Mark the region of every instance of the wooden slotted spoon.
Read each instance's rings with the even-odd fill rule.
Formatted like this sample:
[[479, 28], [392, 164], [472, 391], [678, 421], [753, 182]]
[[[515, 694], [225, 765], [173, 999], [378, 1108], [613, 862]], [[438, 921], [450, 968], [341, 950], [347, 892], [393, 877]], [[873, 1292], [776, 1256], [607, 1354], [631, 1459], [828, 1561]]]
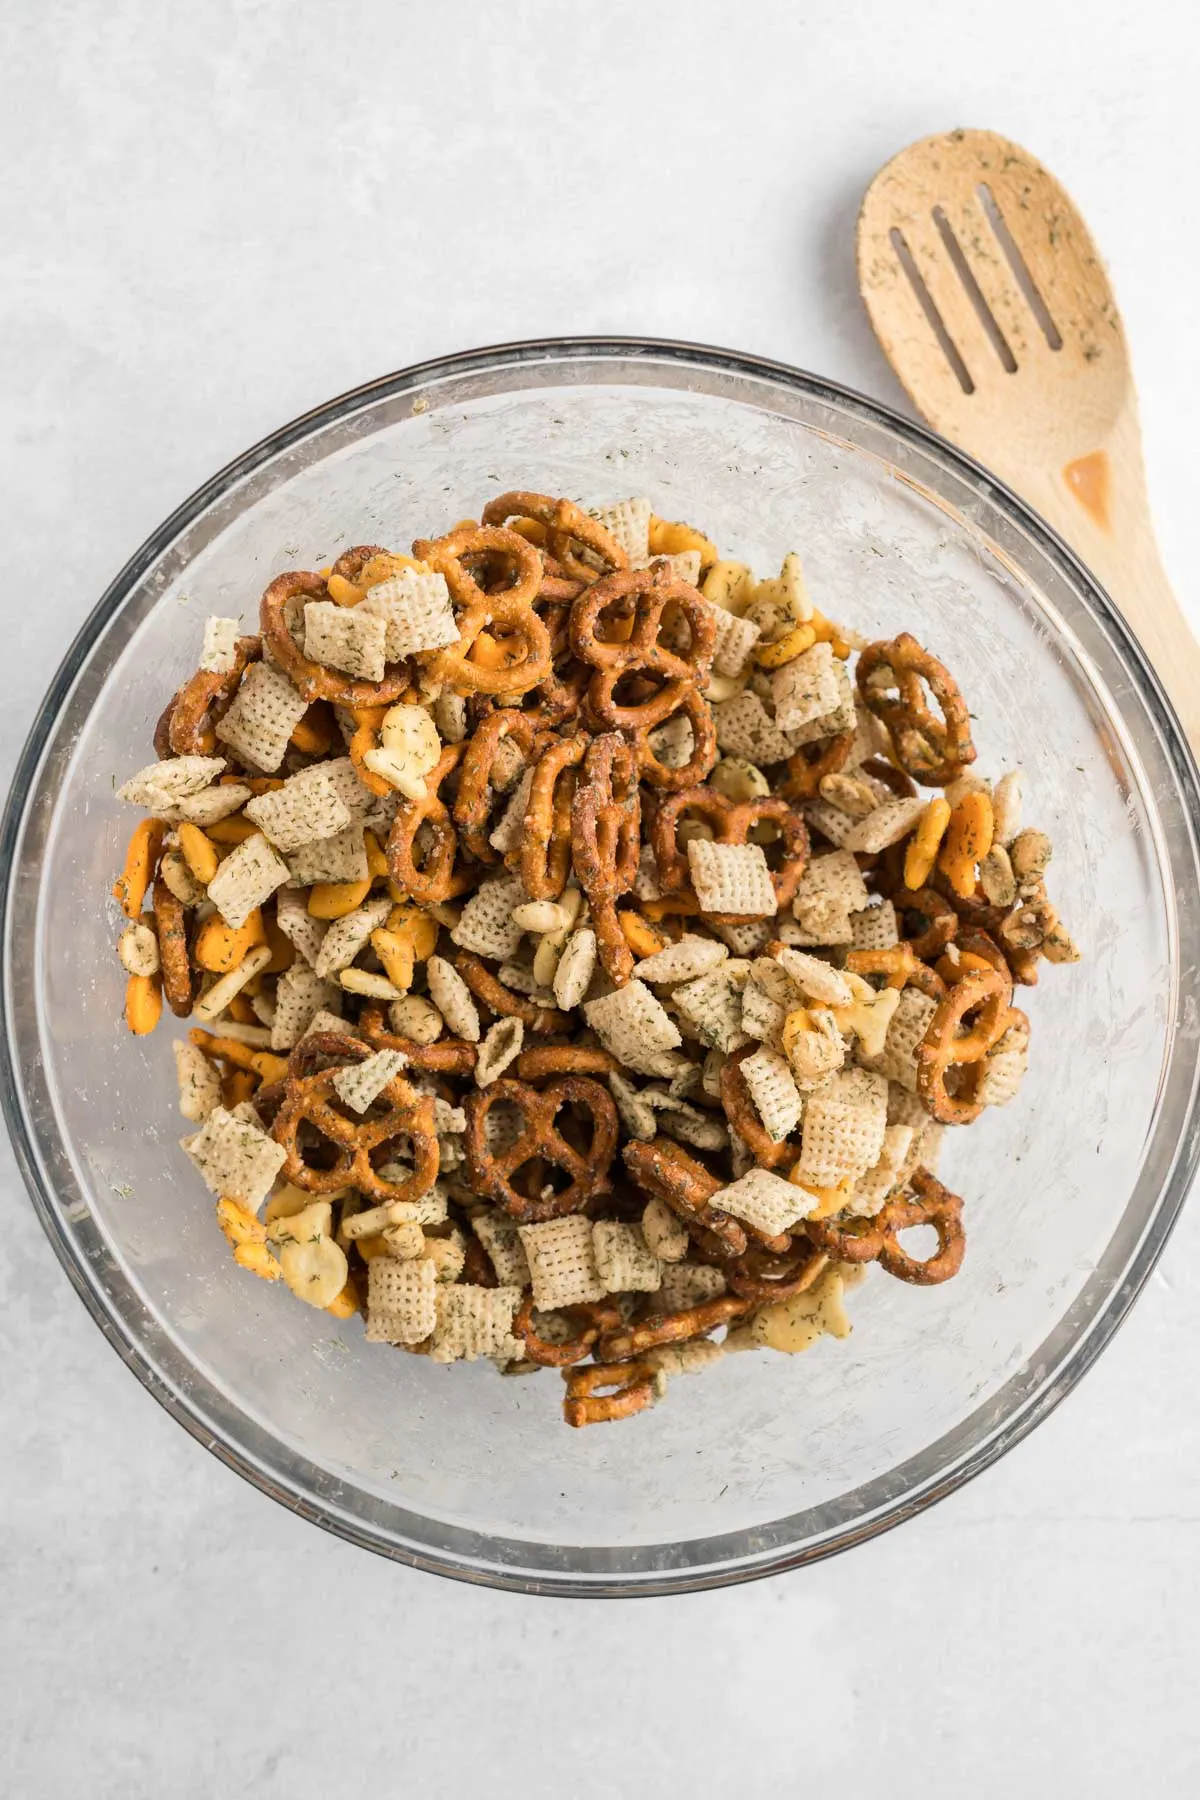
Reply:
[[1134, 385], [1123, 326], [1105, 270], [1081, 217], [1061, 185], [1028, 152], [993, 132], [959, 130], [917, 142], [884, 166], [864, 197], [857, 230], [858, 279], [873, 328], [912, 401], [933, 427], [992, 469], [1071, 544], [1121, 608], [1171, 696], [1190, 743], [1200, 754], [1200, 652], [1169, 585], [1155, 540], [1148, 505]]

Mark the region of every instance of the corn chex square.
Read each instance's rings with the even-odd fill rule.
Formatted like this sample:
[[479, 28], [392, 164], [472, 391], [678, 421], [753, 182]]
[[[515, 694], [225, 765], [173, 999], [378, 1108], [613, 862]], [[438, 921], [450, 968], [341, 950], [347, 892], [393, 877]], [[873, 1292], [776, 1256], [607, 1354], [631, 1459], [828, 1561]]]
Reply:
[[845, 848], [852, 836], [858, 823], [852, 816], [826, 800], [811, 800], [803, 803], [801, 810], [808, 826], [839, 849]]
[[[271, 1046], [274, 1051], [291, 1050], [311, 1027], [315, 1016], [323, 1010], [332, 1011], [337, 999], [337, 989], [317, 975], [314, 970], [298, 960], [278, 977], [275, 995], [275, 1011], [271, 1026]], [[339, 1019], [335, 1029], [343, 1030], [342, 1023]]]
[[767, 1134], [776, 1142], [783, 1142], [799, 1122], [804, 1106], [804, 1101], [793, 1078], [787, 1059], [773, 1050], [763, 1048], [746, 1058], [740, 1066], [743, 1078]]
[[880, 903], [850, 914], [853, 949], [858, 950], [877, 950], [894, 948], [900, 942], [895, 907], [891, 900], [885, 900]]
[[752, 978], [746, 985], [742, 999], [741, 1027], [747, 1036], [777, 1049], [780, 1045], [780, 1036], [787, 1014], [787, 1009]]
[[712, 707], [719, 747], [727, 753], [743, 757], [758, 766], [764, 767], [782, 761], [791, 755], [793, 746], [756, 694], [746, 691]]
[[181, 801], [208, 787], [226, 766], [225, 759], [216, 757], [180, 756], [162, 760], [141, 769], [117, 790], [117, 798], [152, 811], [173, 808]]
[[743, 993], [749, 973], [749, 965], [741, 959], [731, 959], [716, 969], [674, 989], [671, 997], [673, 1003], [698, 1036], [708, 1047], [728, 1053], [749, 1040], [742, 1026]]
[[887, 1083], [883, 1077], [861, 1069], [836, 1073], [809, 1097], [804, 1115], [801, 1156], [794, 1172], [808, 1186], [833, 1187], [844, 1178], [856, 1180], [875, 1165], [882, 1150], [887, 1120]]
[[310, 1036], [331, 1032], [355, 1038], [361, 1035], [355, 1025], [339, 1016], [336, 1012], [323, 1007], [312, 1015], [301, 1034], [301, 1042]]
[[678, 941], [642, 960], [634, 968], [638, 979], [655, 984], [669, 984], [692, 979], [716, 967], [728, 958], [728, 949], [722, 943], [685, 933]]
[[649, 499], [638, 495], [598, 509], [592, 514], [626, 554], [631, 568], [642, 567], [649, 559], [649, 532], [652, 509]]
[[662, 1266], [648, 1245], [640, 1227], [613, 1221], [597, 1221], [593, 1227], [593, 1246], [597, 1270], [607, 1292], [655, 1292], [661, 1287]]
[[808, 864], [797, 887], [793, 908], [794, 917], [803, 925], [811, 909], [834, 908], [847, 915], [867, 907], [870, 899], [864, 879], [852, 853], [843, 849], [815, 856]]
[[458, 923], [451, 932], [452, 941], [460, 947], [490, 959], [507, 960], [515, 954], [523, 935], [522, 928], [513, 922], [512, 911], [528, 899], [521, 881], [513, 876], [485, 882], [465, 905]]
[[751, 654], [762, 635], [760, 626], [750, 619], [733, 614], [723, 607], [710, 606], [716, 625], [716, 633], [713, 657], [713, 672], [720, 676], [735, 678], [743, 673], [749, 661]]
[[201, 654], [199, 660], [199, 669], [213, 673], [225, 673], [232, 669], [236, 661], [236, 646], [239, 633], [239, 623], [237, 619], [210, 615], [205, 622]]
[[209, 1113], [199, 1132], [181, 1141], [181, 1145], [211, 1191], [221, 1197], [238, 1199], [254, 1211], [265, 1199], [286, 1156], [285, 1149], [257, 1126], [218, 1106]]
[[531, 767], [524, 770], [508, 798], [503, 812], [489, 835], [488, 842], [504, 856], [518, 848], [525, 834], [525, 821], [535, 771]]
[[877, 853], [900, 841], [911, 831], [928, 806], [928, 799], [919, 795], [909, 798], [896, 798], [885, 802], [864, 818], [856, 822], [841, 846], [852, 852]]
[[281, 764], [292, 733], [307, 709], [307, 703], [284, 673], [267, 662], [255, 662], [247, 669], [234, 700], [215, 728], [217, 738], [228, 745], [242, 761], [266, 773], [274, 773]]
[[245, 813], [262, 831], [275, 848], [286, 854], [316, 840], [327, 838], [351, 825], [351, 815], [322, 764], [316, 763], [287, 779], [281, 788], [249, 799]]
[[724, 844], [693, 838], [687, 846], [691, 878], [702, 912], [743, 915], [755, 917], [774, 916], [777, 910], [775, 891], [764, 851], [758, 844]]
[[769, 1235], [778, 1235], [788, 1230], [818, 1204], [814, 1197], [792, 1183], [763, 1168], [755, 1167], [713, 1196], [711, 1204]]
[[378, 1256], [371, 1259], [368, 1269], [368, 1293], [366, 1335], [368, 1341], [410, 1345], [422, 1342], [431, 1336], [438, 1324], [436, 1267], [433, 1262], [425, 1259], [403, 1260], [389, 1256]]
[[659, 1001], [640, 980], [632, 979], [624, 987], [584, 1005], [583, 1010], [589, 1026], [597, 1033], [603, 1046], [626, 1068], [652, 1075], [662, 1072], [664, 1054], [682, 1043], [681, 1035]]
[[220, 864], [208, 887], [208, 896], [227, 925], [235, 929], [240, 928], [254, 909], [260, 906], [288, 879], [288, 868], [263, 837], [257, 834], [237, 845]]
[[338, 884], [360, 882], [367, 878], [368, 864], [362, 829], [356, 822], [329, 837], [302, 845], [287, 856], [291, 885], [299, 887], [328, 883]]
[[364, 818], [378, 803], [378, 797], [364, 786], [350, 758], [346, 756], [323, 761], [319, 766], [333, 787], [338, 799], [347, 807], [352, 819], [357, 820]]
[[890, 1124], [885, 1127], [883, 1146], [876, 1164], [856, 1180], [851, 1206], [854, 1213], [860, 1216], [874, 1216], [904, 1180], [908, 1172], [907, 1166], [916, 1134], [913, 1126]]
[[843, 695], [836, 672], [837, 663], [829, 643], [818, 643], [774, 672], [770, 685], [777, 727], [782, 732], [790, 732], [827, 717], [840, 705]]
[[342, 607], [331, 601], [308, 601], [304, 607], [304, 654], [311, 660], [346, 672], [355, 678], [376, 682], [383, 680], [386, 664], [387, 623], [383, 617], [363, 611], [362, 606]]
[[663, 1267], [659, 1294], [659, 1304], [664, 1312], [673, 1313], [685, 1310], [720, 1296], [726, 1289], [725, 1277], [718, 1268], [682, 1261]]
[[309, 913], [306, 898], [290, 886], [278, 890], [276, 898], [276, 919], [280, 930], [310, 966], [314, 964], [328, 927], [325, 921], [317, 919]]
[[474, 1216], [471, 1222], [473, 1230], [487, 1253], [498, 1281], [503, 1286], [514, 1286], [522, 1290], [530, 1285], [530, 1273], [528, 1261], [515, 1221], [497, 1209]]
[[737, 958], [747, 958], [755, 955], [765, 947], [775, 933], [786, 921], [773, 921], [748, 919], [734, 923], [727, 921], [713, 922], [712, 928]]
[[315, 972], [323, 978], [333, 977], [349, 967], [368, 942], [372, 932], [383, 924], [390, 913], [392, 904], [388, 895], [384, 894], [369, 899], [361, 906], [333, 922], [326, 933], [314, 964]]
[[518, 1228], [528, 1260], [535, 1307], [545, 1310], [587, 1303], [604, 1298], [607, 1291], [596, 1265], [591, 1221], [579, 1214]]
[[1016, 1096], [1028, 1068], [1029, 1059], [1028, 1044], [1014, 1049], [998, 1048], [986, 1057], [977, 1097], [984, 1106], [999, 1106], [1007, 1104]]
[[383, 1048], [361, 1062], [344, 1066], [333, 1077], [333, 1086], [344, 1103], [357, 1113], [363, 1114], [407, 1063], [407, 1058], [402, 1052]]
[[846, 663], [835, 658], [833, 664], [833, 676], [838, 695], [837, 705], [830, 711], [800, 726], [788, 730], [794, 744], [799, 745], [855, 730], [858, 717], [853, 686]]
[[678, 552], [658, 553], [650, 559], [651, 566], [665, 565], [670, 572], [673, 579], [683, 581], [692, 586], [698, 585], [702, 564], [701, 554], [697, 549]]
[[459, 635], [444, 575], [430, 570], [406, 568], [393, 577], [370, 588], [357, 609], [366, 615], [380, 617], [385, 623], [385, 662], [394, 663], [404, 657], [440, 648], [457, 642]]
[[902, 990], [898, 1004], [889, 1024], [882, 1053], [876, 1057], [862, 1059], [865, 1065], [915, 1094], [917, 1086], [917, 1049], [925, 1036], [936, 1009], [936, 1001], [912, 987]]
[[523, 1344], [512, 1335], [513, 1316], [521, 1300], [521, 1290], [515, 1286], [488, 1288], [467, 1284], [442, 1283], [437, 1287], [435, 1301], [437, 1317], [430, 1354], [431, 1361], [442, 1363], [489, 1358], [502, 1362], [514, 1360], [523, 1354]]
[[159, 808], [155, 809], [161, 817], [168, 818], [173, 822], [189, 822], [205, 828], [233, 814], [251, 797], [252, 791], [248, 786], [234, 781], [207, 787], [178, 801], [169, 811]]

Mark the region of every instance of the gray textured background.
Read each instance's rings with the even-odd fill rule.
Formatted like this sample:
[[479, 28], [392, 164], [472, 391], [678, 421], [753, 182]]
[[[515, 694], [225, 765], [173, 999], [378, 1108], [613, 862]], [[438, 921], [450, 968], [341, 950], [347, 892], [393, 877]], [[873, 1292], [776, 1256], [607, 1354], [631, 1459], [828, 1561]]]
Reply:
[[[1138, 361], [1152, 481], [1167, 560], [1197, 621], [1194, 442], [1200, 347], [1194, 323], [1198, 33], [1192, 7], [1021, 0], [998, 13], [935, 0], [916, 6], [648, 0], [593, 5], [197, 0], [186, 9], [136, 0], [0, 4], [2, 512], [6, 550], [0, 751], [7, 772], [67, 640], [127, 552], [211, 470], [287, 417], [374, 374], [435, 352], [548, 331], [639, 331], [722, 342], [801, 363], [897, 402], [852, 288], [852, 214], [872, 170], [909, 139], [959, 123], [990, 125], [1026, 143], [1073, 189], [1110, 260]], [[366, 1792], [457, 1795], [485, 1782], [493, 1800], [728, 1791], [753, 1800], [825, 1781], [847, 1796], [1151, 1796], [1193, 1793], [1200, 1757], [1194, 1671], [1200, 1640], [1199, 1213], [1186, 1216], [1133, 1318], [1081, 1391], [998, 1469], [902, 1532], [797, 1577], [710, 1596], [634, 1603], [534, 1602], [453, 1586], [372, 1560], [302, 1525], [224, 1472], [159, 1411], [101, 1342], [42, 1240], [7, 1152], [0, 1171], [0, 1788], [20, 1800], [208, 1800]]]

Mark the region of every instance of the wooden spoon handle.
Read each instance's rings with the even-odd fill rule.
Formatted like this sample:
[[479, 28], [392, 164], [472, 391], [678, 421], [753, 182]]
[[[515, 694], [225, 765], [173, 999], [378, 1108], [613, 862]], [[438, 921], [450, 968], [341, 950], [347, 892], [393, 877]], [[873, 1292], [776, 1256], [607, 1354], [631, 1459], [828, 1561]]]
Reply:
[[1200, 757], [1200, 648], [1171, 588], [1154, 535], [1147, 497], [1136, 414], [1130, 411], [1121, 418], [1100, 447], [1058, 469], [1041, 468], [1023, 460], [1017, 467], [989, 456], [990, 445], [973, 443], [971, 452], [990, 465], [1055, 528], [1100, 580], [1139, 640], [1172, 701], [1192, 750]]

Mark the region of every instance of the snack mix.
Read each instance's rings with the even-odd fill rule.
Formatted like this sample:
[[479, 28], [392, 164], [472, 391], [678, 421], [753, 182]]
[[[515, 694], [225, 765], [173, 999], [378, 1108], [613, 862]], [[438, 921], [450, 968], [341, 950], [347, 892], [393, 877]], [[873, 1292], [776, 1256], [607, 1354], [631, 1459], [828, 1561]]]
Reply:
[[[568, 500], [512, 491], [410, 556], [357, 547], [318, 573], [282, 573], [264, 592], [257, 635], [210, 617], [197, 670], [168, 703], [154, 735], [157, 758], [119, 791], [144, 811], [113, 892], [128, 920], [119, 940], [130, 1031], [153, 1031], [165, 1003], [193, 1026], [174, 1046], [187, 1155], [215, 1197], [218, 1222], [242, 1267], [340, 1318], [363, 1312], [367, 1338], [446, 1362], [487, 1358], [507, 1374], [559, 1369], [571, 1426], [630, 1416], [655, 1402], [669, 1379], [745, 1348], [797, 1351], [849, 1330], [843, 1295], [870, 1262], [909, 1284], [946, 1281], [964, 1260], [963, 1203], [935, 1175], [942, 1134], [1015, 1097], [1028, 1061], [1029, 1025], [1012, 992], [1078, 953], [1045, 893], [1050, 839], [1021, 823], [1021, 772], [979, 778], [966, 705], [948, 670], [908, 634], [869, 644], [815, 610], [794, 553], [765, 581], [639, 498], [588, 513]], [[919, 1224], [937, 1239], [922, 1261], [901, 1240]]]

